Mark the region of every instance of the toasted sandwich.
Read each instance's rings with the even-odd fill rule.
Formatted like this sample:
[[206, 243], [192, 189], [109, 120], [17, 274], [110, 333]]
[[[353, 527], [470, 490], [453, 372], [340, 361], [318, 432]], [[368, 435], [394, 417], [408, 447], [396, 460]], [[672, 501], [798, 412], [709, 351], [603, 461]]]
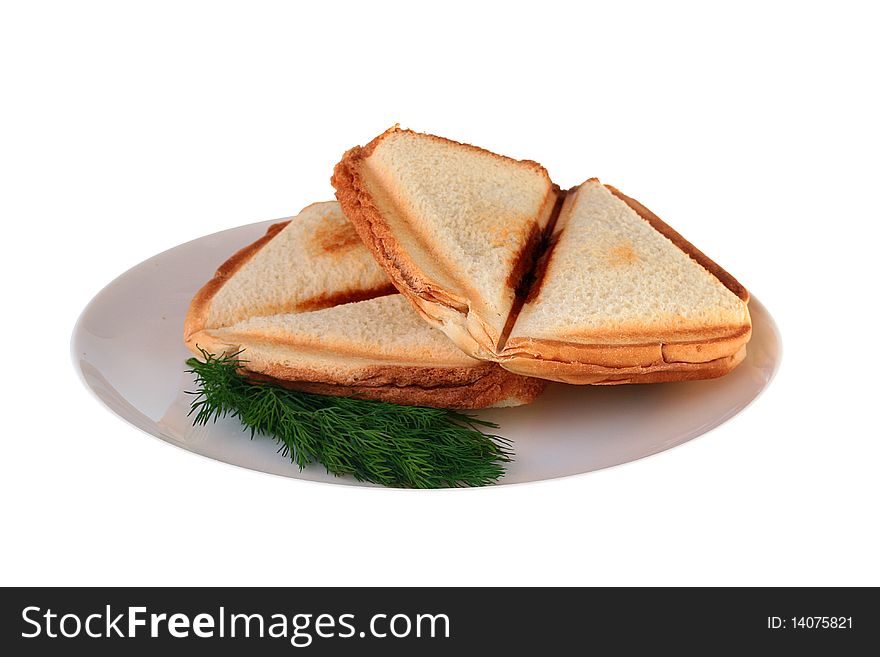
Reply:
[[502, 157], [476, 147], [393, 127], [365, 146], [350, 149], [336, 166], [332, 180], [343, 210], [390, 279], [425, 319], [474, 358], [495, 362], [514, 373], [579, 384], [635, 383], [710, 378], [726, 374], [742, 360], [751, 331], [747, 292], [736, 280], [638, 202], [593, 178], [567, 192], [559, 189], [539, 164]]
[[532, 401], [544, 388], [544, 382], [506, 371], [494, 363], [471, 358], [417, 316], [380, 269], [334, 201], [308, 206], [295, 218], [271, 226], [265, 236], [231, 256], [193, 299], [184, 326], [184, 340], [193, 353], [231, 354], [241, 352], [244, 374], [253, 379], [313, 393], [379, 400], [400, 404], [458, 408], [519, 405]]

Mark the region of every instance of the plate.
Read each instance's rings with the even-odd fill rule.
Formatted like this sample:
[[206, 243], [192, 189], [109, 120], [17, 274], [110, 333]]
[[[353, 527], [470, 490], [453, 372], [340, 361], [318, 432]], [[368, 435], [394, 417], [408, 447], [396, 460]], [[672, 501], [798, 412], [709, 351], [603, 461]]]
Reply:
[[[146, 260], [115, 279], [96, 295], [83, 311], [75, 327], [71, 343], [74, 364], [86, 386], [112, 411], [139, 429], [185, 450], [238, 466], [291, 478], [348, 485], [369, 486], [350, 477], [336, 478], [317, 464], [300, 471], [297, 466], [276, 453], [277, 445], [267, 437], [251, 440], [236, 420], [230, 419], [195, 428], [187, 414], [193, 397], [184, 393], [195, 388], [191, 374], [186, 373], [185, 361], [190, 355], [182, 341], [182, 326], [190, 299], [230, 254], [260, 237], [274, 220], [231, 229], [188, 242]], [[583, 473], [635, 460], [677, 446], [713, 429], [743, 410], [770, 383], [782, 357], [779, 333], [767, 309], [753, 296], [749, 304], [754, 327], [746, 359], [731, 373], [716, 380], [645, 385], [601, 386], [549, 385], [545, 393], [529, 406], [478, 411], [476, 416], [499, 423], [499, 433], [512, 440], [516, 458], [499, 484], [510, 484], [548, 479]]]

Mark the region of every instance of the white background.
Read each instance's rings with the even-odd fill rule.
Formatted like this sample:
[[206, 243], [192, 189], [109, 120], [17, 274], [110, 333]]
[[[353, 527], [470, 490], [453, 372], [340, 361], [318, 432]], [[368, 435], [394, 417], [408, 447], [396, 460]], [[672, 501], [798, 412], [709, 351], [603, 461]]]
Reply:
[[[3, 227], [3, 374], [0, 584], [431, 585], [880, 584], [878, 525], [878, 393], [873, 346], [877, 330], [878, 40], [870, 3], [736, 3], [721, 11], [705, 3], [455, 3], [96, 2], [3, 4], [0, 13], [0, 215]], [[132, 265], [178, 243], [236, 225], [294, 214], [307, 203], [331, 198], [330, 169], [346, 148], [363, 143], [396, 122], [544, 164], [563, 188], [597, 175], [643, 201], [748, 286], [778, 320], [785, 350], [782, 368], [768, 391], [740, 416], [696, 441], [639, 462], [563, 480], [491, 489], [418, 492], [317, 485], [247, 471], [192, 455], [142, 434], [105, 410], [82, 386], [71, 365], [68, 340], [78, 313], [101, 287]]]

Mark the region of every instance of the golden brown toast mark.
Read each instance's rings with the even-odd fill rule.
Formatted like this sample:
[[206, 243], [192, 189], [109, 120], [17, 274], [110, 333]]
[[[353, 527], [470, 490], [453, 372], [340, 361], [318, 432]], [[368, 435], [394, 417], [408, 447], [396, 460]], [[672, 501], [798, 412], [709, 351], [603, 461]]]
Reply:
[[330, 294], [322, 294], [296, 304], [295, 312], [308, 312], [371, 299], [398, 293], [397, 289], [389, 282], [378, 287], [367, 289], [352, 289]]
[[529, 233], [520, 246], [519, 250], [512, 260], [512, 264], [506, 280], [506, 285], [518, 295], [525, 292], [523, 287], [539, 255], [542, 239], [542, 233], [537, 224], [533, 223], [529, 227]]
[[555, 228], [568, 192], [560, 190], [555, 184], [553, 190], [556, 194], [554, 205], [547, 223], [543, 231], [539, 231], [536, 224], [532, 224], [530, 233], [516, 259], [506, 282], [514, 291], [514, 301], [494, 350], [499, 353], [503, 348], [524, 305], [534, 298], [541, 287], [546, 269], [561, 233], [555, 233]]
[[341, 255], [362, 244], [360, 239], [354, 227], [349, 221], [341, 224], [334, 224], [327, 222], [319, 226], [311, 238], [309, 245], [309, 249], [312, 255], [320, 256], [326, 254]]
[[530, 292], [547, 261], [558, 237], [554, 232], [567, 192], [561, 191], [554, 185], [556, 196], [553, 208], [545, 228], [542, 232], [535, 223], [530, 226], [530, 232], [514, 260], [506, 282], [508, 286], [513, 289], [517, 298], [525, 298], [529, 296]]
[[635, 263], [639, 258], [631, 243], [626, 242], [618, 245], [610, 249], [606, 257], [607, 263], [612, 266], [621, 266]]
[[536, 299], [541, 291], [549, 264], [552, 259], [555, 249], [564, 230], [564, 228], [558, 232], [550, 236], [538, 259], [532, 272], [528, 279], [528, 283], [523, 295], [524, 303], [530, 303]]

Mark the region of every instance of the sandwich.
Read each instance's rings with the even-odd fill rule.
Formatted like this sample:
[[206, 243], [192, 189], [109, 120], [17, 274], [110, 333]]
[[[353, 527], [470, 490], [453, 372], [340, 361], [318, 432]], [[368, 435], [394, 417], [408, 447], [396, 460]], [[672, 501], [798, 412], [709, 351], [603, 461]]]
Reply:
[[511, 159], [469, 145], [393, 127], [363, 147], [351, 148], [335, 167], [332, 182], [342, 209], [393, 284], [429, 324], [443, 332], [467, 354], [519, 374], [575, 384], [641, 383], [712, 378], [727, 373], [743, 360], [751, 331], [747, 289], [639, 202], [593, 177], [571, 190], [561, 190], [538, 163]]
[[371, 256], [335, 201], [309, 205], [297, 217], [271, 226], [263, 237], [231, 256], [193, 298], [185, 321], [184, 341], [194, 354], [240, 354], [243, 374], [253, 381], [267, 382], [306, 392], [440, 408], [473, 408], [520, 405], [532, 401], [542, 390], [545, 382], [510, 372], [489, 361], [476, 359], [459, 350], [448, 338], [419, 318]]

